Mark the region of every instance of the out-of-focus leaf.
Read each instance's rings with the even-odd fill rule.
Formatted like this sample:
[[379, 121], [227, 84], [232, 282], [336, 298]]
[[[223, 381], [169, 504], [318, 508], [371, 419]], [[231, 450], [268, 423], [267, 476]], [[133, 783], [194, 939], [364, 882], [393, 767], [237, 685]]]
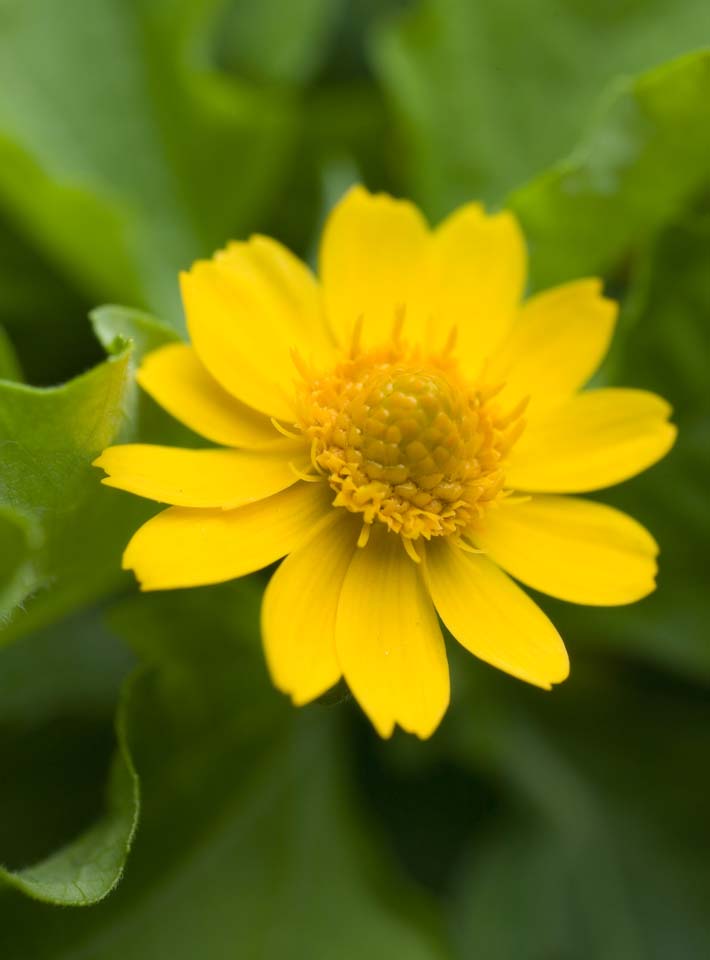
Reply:
[[709, 704], [690, 687], [662, 687], [647, 676], [597, 670], [583, 660], [566, 685], [551, 696], [511, 687], [506, 680], [476, 686], [475, 695], [482, 710], [478, 727], [449, 726], [458, 744], [458, 759], [477, 767], [480, 763], [508, 786], [512, 802], [477, 842], [458, 881], [454, 924], [464, 958], [471, 943], [490, 959], [573, 957], [577, 960], [661, 960], [669, 955], [699, 960], [710, 950], [706, 910], [710, 833], [703, 809], [708, 777], [698, 759], [706, 739]]
[[4, 329], [0, 326], [0, 379], [15, 381], [22, 381], [23, 377], [15, 351]]
[[101, 365], [60, 387], [39, 388], [0, 382], [0, 505], [26, 516], [38, 530], [34, 548], [30, 554], [32, 577], [24, 580], [24, 596], [14, 598], [16, 604], [40, 592], [1, 634], [0, 643], [6, 642], [33, 626], [64, 615], [76, 605], [98, 596], [121, 581], [120, 554], [133, 530], [150, 512], [148, 505], [134, 498], [118, 496], [100, 484], [101, 473], [90, 465], [97, 455], [116, 439], [132, 439], [141, 430], [140, 401], [132, 375], [132, 356], [169, 339], [174, 335], [147, 316], [119, 308], [103, 308], [95, 314], [96, 328], [110, 349], [116, 351]]
[[153, 667], [136, 682], [129, 707], [129, 737], [142, 781], [143, 819], [123, 882], [111, 898], [90, 911], [61, 914], [16, 898], [0, 902], [5, 960], [57, 956], [111, 960], [131, 958], [227, 960], [234, 956], [320, 960], [360, 958], [426, 960], [448, 956], [432, 923], [429, 909], [375, 852], [355, 811], [341, 762], [340, 725], [336, 714], [323, 706], [297, 713], [269, 686], [258, 642], [259, 583], [243, 581], [217, 588], [139, 597], [118, 607], [111, 620]]
[[[118, 697], [118, 683], [130, 665], [130, 658], [105, 631], [100, 631], [98, 618], [86, 614], [3, 651], [0, 657], [0, 738], [3, 760], [3, 788], [0, 800], [0, 863], [12, 861], [14, 869], [0, 867], [0, 888], [14, 888], [34, 898], [59, 905], [86, 905], [102, 898], [118, 882], [136, 826], [138, 814], [138, 785], [125, 739], [125, 702], [120, 705], [117, 723], [118, 748], [111, 768], [104, 812], [92, 808], [100, 805], [99, 791], [91, 781], [94, 766], [99, 763], [98, 776], [106, 777], [102, 753], [112, 748], [103, 742], [103, 730]], [[87, 827], [84, 818], [95, 821]]]
[[[468, 199], [500, 200], [511, 189], [571, 150], [604, 86], [618, 75], [634, 74], [710, 42], [710, 10], [703, 0], [682, 0], [670, 6], [662, 1], [582, 4], [576, 0], [506, 0], [494, 3], [474, 3], [469, 0], [424, 0], [410, 12], [384, 23], [373, 39], [374, 63], [401, 118], [401, 162], [412, 192], [437, 219]], [[623, 152], [626, 140], [609, 146]]]
[[175, 281], [176, 270], [221, 244], [229, 235], [245, 233], [263, 213], [286, 162], [294, 118], [275, 97], [213, 71], [209, 65], [207, 35], [218, 0], [195, 4], [194, 0], [68, 0], [59, 7], [53, 0], [12, 1], [0, 8], [0, 202], [47, 253], [94, 299], [118, 299], [151, 307], [179, 328], [181, 321]]
[[229, 5], [220, 28], [224, 58], [227, 66], [236, 72], [263, 81], [281, 84], [302, 84], [310, 79], [327, 53], [328, 36], [341, 12], [342, 0], [291, 0], [287, 5], [281, 0], [263, 0], [258, 5], [244, 0], [237, 0]]
[[654, 231], [678, 218], [692, 199], [710, 184], [710, 53], [699, 53], [658, 68], [625, 85], [571, 158], [513, 194], [509, 202], [521, 220], [530, 249], [534, 285], [541, 288], [576, 276], [605, 273], [651, 237]]

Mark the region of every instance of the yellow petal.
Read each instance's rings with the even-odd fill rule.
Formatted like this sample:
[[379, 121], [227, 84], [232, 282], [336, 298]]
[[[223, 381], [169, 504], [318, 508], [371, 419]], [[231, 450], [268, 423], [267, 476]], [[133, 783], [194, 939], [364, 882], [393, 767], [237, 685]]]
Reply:
[[276, 452], [217, 449], [201, 450], [183, 449], [144, 444], [129, 444], [107, 448], [94, 463], [108, 474], [102, 483], [159, 502], [180, 506], [230, 509], [261, 500], [294, 484], [298, 478], [293, 468], [304, 471], [310, 459], [302, 444], [284, 440], [282, 449]]
[[469, 204], [456, 211], [443, 222], [434, 233], [429, 301], [429, 308], [440, 342], [455, 324], [457, 332], [457, 355], [469, 374], [477, 376], [483, 363], [511, 329], [525, 285], [526, 255], [523, 236], [513, 215], [507, 212], [488, 217], [478, 204]]
[[390, 736], [396, 724], [422, 738], [430, 736], [439, 724], [449, 702], [449, 674], [443, 639], [434, 610], [421, 578], [419, 566], [406, 556], [399, 537], [381, 528], [375, 528], [366, 548], [356, 550], [343, 582], [336, 622], [336, 648], [342, 671], [353, 694], [382, 737]]
[[430, 236], [427, 224], [415, 205], [383, 194], [371, 194], [359, 185], [350, 190], [332, 211], [324, 229], [320, 253], [320, 269], [327, 315], [333, 331], [341, 345], [349, 345], [356, 320], [363, 318], [363, 341], [369, 344], [380, 342], [389, 338], [397, 312], [404, 306], [406, 312], [405, 336], [419, 340], [422, 331], [419, 325], [422, 316], [419, 289], [424, 261], [429, 249]]
[[676, 428], [667, 422], [672, 410], [662, 398], [643, 390], [606, 388], [581, 393], [530, 423], [512, 451], [510, 464], [506, 471], [506, 483], [514, 489], [533, 492], [570, 493], [597, 490], [618, 483], [646, 469], [665, 455], [675, 440]]
[[283, 438], [276, 430], [269, 418], [242, 403], [222, 388], [200, 362], [193, 348], [186, 344], [177, 343], [165, 346], [149, 354], [144, 360], [137, 374], [138, 383], [161, 406], [182, 423], [210, 441], [228, 446], [256, 449], [280, 444]]
[[524, 304], [509, 336], [493, 359], [487, 373], [492, 382], [505, 381], [507, 386], [506, 395], [517, 400], [529, 395], [528, 419], [533, 419], [541, 409], [555, 405], [581, 388], [595, 372], [605, 355], [612, 336], [617, 312], [617, 304], [601, 295], [601, 281], [594, 279], [584, 279], [560, 286], [532, 297]]
[[298, 348], [306, 359], [323, 357], [329, 352], [328, 335], [320, 313], [320, 296], [316, 282], [306, 267], [275, 241], [256, 236], [247, 243], [233, 243], [209, 261], [198, 261], [188, 273], [181, 274], [181, 288], [190, 336], [201, 361], [216, 380], [232, 395], [265, 414], [289, 421], [293, 420], [292, 392], [297, 373], [291, 352]]
[[309, 537], [313, 527], [328, 511], [332, 493], [326, 484], [299, 483], [264, 500], [233, 510], [170, 507], [151, 519], [135, 533], [124, 553], [123, 567], [134, 571], [143, 590], [168, 589], [218, 583], [242, 576], [264, 567], [299, 547]]
[[629, 516], [606, 505], [572, 497], [540, 496], [521, 503], [503, 504], [499, 510], [488, 512], [482, 532], [476, 535], [476, 544], [511, 575], [531, 587], [563, 600], [590, 605], [614, 605], [634, 602], [650, 593], [655, 588], [657, 545], [648, 532]]
[[547, 689], [554, 683], [562, 682], [569, 674], [569, 661], [563, 642], [553, 625], [538, 606], [504, 573], [486, 557], [466, 553], [442, 537], [427, 545], [425, 568], [431, 594], [439, 614], [453, 636], [469, 651], [486, 662], [520, 679]]
[[335, 636], [336, 613], [343, 581], [356, 546], [359, 527], [357, 521], [347, 511], [332, 510], [312, 538], [284, 560], [272, 578], [265, 593], [262, 611], [262, 633], [267, 662], [275, 686], [292, 696], [294, 704], [301, 705], [321, 695], [340, 679], [341, 669], [336, 655]]

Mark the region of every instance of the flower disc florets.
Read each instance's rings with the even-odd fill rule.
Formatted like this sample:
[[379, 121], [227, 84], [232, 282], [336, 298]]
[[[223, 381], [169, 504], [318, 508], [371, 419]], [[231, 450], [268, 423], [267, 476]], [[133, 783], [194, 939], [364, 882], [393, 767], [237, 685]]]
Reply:
[[504, 492], [504, 458], [522, 428], [521, 407], [505, 417], [492, 398], [497, 391], [466, 382], [449, 350], [430, 356], [395, 339], [388, 347], [366, 351], [354, 349], [327, 374], [306, 374], [300, 393], [302, 432], [310, 440], [314, 467], [327, 477], [336, 494], [334, 505], [362, 514], [366, 526], [378, 520], [407, 540], [462, 533], [473, 526], [489, 504]]

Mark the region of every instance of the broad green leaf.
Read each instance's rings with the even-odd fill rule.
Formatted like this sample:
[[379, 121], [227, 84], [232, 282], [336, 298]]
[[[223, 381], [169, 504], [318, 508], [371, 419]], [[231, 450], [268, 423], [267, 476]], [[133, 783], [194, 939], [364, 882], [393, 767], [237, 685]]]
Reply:
[[117, 299], [154, 308], [178, 328], [182, 323], [175, 280], [177, 270], [222, 244], [230, 235], [247, 232], [268, 206], [287, 157], [295, 119], [275, 96], [218, 73], [209, 65], [209, 29], [219, 0], [197, 3], [193, 0], [68, 0], [59, 7], [53, 0], [29, 0], [3, 11], [0, 49], [0, 204], [73, 280], [94, 299]]
[[287, 5], [281, 0], [263, 0], [257, 5], [241, 1], [228, 4], [221, 26], [223, 57], [229, 67], [237, 73], [272, 83], [300, 85], [309, 80], [321, 64], [328, 51], [327, 42], [343, 5], [342, 0], [292, 0]]
[[447, 956], [426, 901], [412, 892], [368, 838], [368, 829], [355, 811], [355, 794], [343, 766], [343, 733], [337, 708], [317, 707], [297, 712], [268, 684], [258, 637], [259, 582], [243, 581], [217, 588], [141, 596], [121, 604], [110, 620], [136, 647], [149, 668], [135, 682], [128, 709], [129, 738], [142, 782], [143, 818], [122, 883], [110, 899], [90, 911], [58, 913], [15, 897], [0, 903], [0, 925], [4, 938], [4, 960], [61, 956], [111, 960], [134, 958], [226, 960], [234, 956], [315, 960], [405, 957], [409, 960], [439, 960]]
[[663, 226], [677, 219], [695, 197], [710, 185], [710, 171], [707, 160], [710, 149], [710, 52], [692, 55], [652, 71], [624, 85], [584, 141], [568, 160], [514, 193], [509, 201], [521, 220], [530, 248], [534, 286], [543, 287], [577, 276], [608, 272]]
[[120, 704], [116, 726], [117, 751], [110, 769], [105, 801], [91, 776], [106, 777], [103, 750], [109, 755], [108, 719], [118, 697], [118, 683], [132, 663], [127, 655], [101, 627], [96, 615], [73, 619], [0, 653], [0, 741], [3, 758], [3, 790], [0, 799], [0, 864], [11, 861], [14, 869], [0, 867], [0, 889], [15, 889], [35, 899], [67, 906], [92, 904], [107, 894], [119, 880], [138, 818], [138, 783], [127, 748], [125, 733], [126, 696]]
[[92, 508], [95, 478], [91, 470], [91, 460], [116, 437], [121, 427], [123, 407], [129, 386], [127, 375], [129, 350], [125, 350], [90, 372], [65, 385], [55, 388], [34, 388], [12, 383], [0, 383], [0, 504], [33, 518], [41, 530], [43, 542], [41, 550], [35, 558], [36, 574], [33, 590], [49, 586], [58, 576], [67, 581], [71, 590], [85, 590], [80, 571], [74, 567], [85, 521], [97, 519]]
[[135, 438], [144, 428], [147, 435], [166, 420], [148, 405], [145, 416], [133, 377], [133, 356], [175, 336], [148, 316], [118, 308], [103, 308], [95, 313], [96, 328], [109, 349], [116, 351], [101, 365], [60, 387], [38, 388], [12, 383], [0, 383], [0, 506], [24, 515], [37, 529], [36, 545], [30, 554], [31, 576], [24, 577], [22, 596], [13, 597], [16, 604], [35, 596], [0, 635], [0, 645], [37, 625], [51, 620], [129, 580], [120, 570], [120, 555], [135, 527], [150, 514], [150, 506], [134, 498], [118, 496], [100, 484], [101, 474], [91, 463], [112, 441]]
[[[671, 5], [658, 0], [620, 4], [607, 2], [585, 5], [573, 0], [501, 0], [495, 3], [473, 3], [468, 0], [422, 0], [414, 9], [384, 23], [373, 39], [374, 64], [399, 116], [402, 145], [398, 153], [408, 189], [436, 219], [461, 203], [476, 198], [499, 202], [508, 191], [568, 153], [585, 128], [602, 89], [618, 76], [634, 74], [710, 42], [710, 8], [701, 0], [681, 0]], [[623, 155], [629, 130], [621, 141], [610, 145]], [[697, 126], [693, 134], [700, 139], [704, 135]]]

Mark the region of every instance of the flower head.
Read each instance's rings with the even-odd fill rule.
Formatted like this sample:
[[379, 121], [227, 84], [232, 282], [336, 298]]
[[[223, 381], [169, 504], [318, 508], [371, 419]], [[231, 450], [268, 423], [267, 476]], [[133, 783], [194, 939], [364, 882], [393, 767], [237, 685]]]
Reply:
[[388, 737], [396, 724], [424, 738], [434, 732], [449, 702], [449, 675], [439, 617], [457, 640], [481, 659], [544, 689], [568, 676], [568, 656], [554, 625], [512, 579], [569, 602], [604, 605], [633, 602], [654, 589], [657, 548], [651, 536], [633, 519], [605, 505], [568, 495], [606, 488], [647, 468], [665, 454], [675, 440], [667, 403], [646, 391], [610, 388], [580, 391], [602, 360], [612, 334], [617, 309], [594, 279], [577, 280], [522, 301], [526, 254], [518, 225], [509, 213], [487, 216], [477, 204], [463, 207], [432, 232], [413, 205], [355, 187], [334, 209], [323, 233], [319, 280], [278, 242], [262, 237], [231, 244], [209, 261], [198, 262], [180, 278], [191, 343], [167, 346], [146, 357], [137, 379], [159, 404], [217, 447], [195, 451], [136, 444], [109, 448], [98, 460], [110, 485], [172, 505], [137, 530], [123, 557], [146, 591], [217, 583], [247, 574], [286, 556], [266, 590], [261, 623], [267, 661], [275, 684], [299, 704], [311, 701], [343, 677], [380, 734]]

